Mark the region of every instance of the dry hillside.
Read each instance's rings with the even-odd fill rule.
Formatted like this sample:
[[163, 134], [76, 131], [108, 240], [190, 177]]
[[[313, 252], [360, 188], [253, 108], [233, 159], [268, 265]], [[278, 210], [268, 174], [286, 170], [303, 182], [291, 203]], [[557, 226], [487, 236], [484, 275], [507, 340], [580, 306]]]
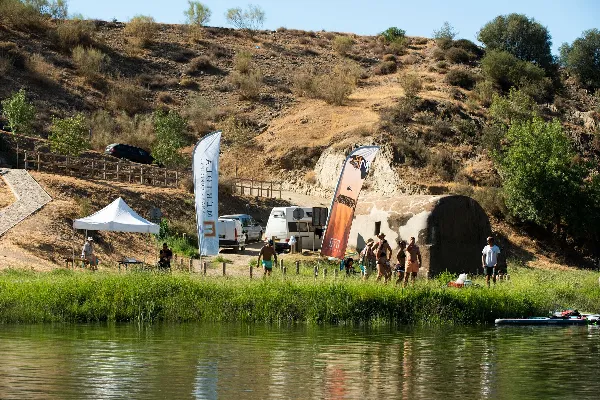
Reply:
[[[153, 133], [147, 122], [149, 114], [158, 109], [176, 110], [189, 119], [187, 153], [195, 141], [214, 128], [224, 130], [221, 175], [283, 180], [290, 189], [327, 195], [331, 193], [333, 172], [327, 158], [342, 155], [358, 144], [382, 144], [381, 175], [373, 178], [366, 188], [388, 194], [396, 191], [412, 193], [481, 193], [489, 212], [498, 212], [494, 197], [500, 181], [485, 147], [491, 93], [476, 89], [475, 83], [483, 80], [480, 65], [481, 49], [472, 50], [468, 59], [457, 60], [440, 50], [433, 39], [407, 38], [402, 48], [392, 47], [374, 36], [292, 30], [260, 31], [253, 34], [222, 28], [202, 28], [200, 32], [191, 32], [183, 25], [157, 25], [146, 46], [139, 46], [126, 24], [117, 22], [87, 21], [74, 41], [66, 42], [59, 30], [75, 22], [49, 21], [40, 27], [24, 29], [0, 22], [0, 99], [24, 87], [37, 109], [36, 133], [46, 139], [52, 116], [63, 117], [79, 112], [87, 114], [92, 134], [92, 144], [98, 151], [110, 142], [127, 142], [144, 147], [152, 146]], [[182, 191], [166, 192], [94, 182], [82, 182], [39, 174], [41, 182], [57, 200], [3, 239], [27, 249], [26, 239], [16, 239], [42, 217], [60, 221], [61, 226], [49, 226], [28, 246], [58, 255], [67, 249], [69, 241], [55, 238], [70, 235], [66, 222], [86, 205], [77, 199], [89, 197], [95, 207], [120, 194], [138, 210], [146, 210], [150, 203], [160, 204], [176, 219], [192, 219], [193, 206], [179, 209], [169, 202], [189, 205], [192, 199]], [[562, 72], [562, 86], [551, 102], [539, 104], [543, 117], [561, 119], [585, 159], [595, 159], [600, 155], [600, 141], [597, 134], [599, 99], [578, 87]], [[75, 45], [99, 50], [106, 56], [103, 67], [90, 75], [73, 57]], [[352, 92], [338, 104], [322, 93], [333, 96], [340, 86], [339, 76]], [[497, 225], [507, 238], [527, 236], [500, 220]], [[464, 72], [471, 81], [459, 85], [448, 77]], [[339, 37], [350, 38], [352, 45], [341, 49]], [[419, 101], [408, 105], [406, 89]], [[130, 239], [109, 238], [124, 245]], [[541, 249], [530, 243], [532, 253]]]

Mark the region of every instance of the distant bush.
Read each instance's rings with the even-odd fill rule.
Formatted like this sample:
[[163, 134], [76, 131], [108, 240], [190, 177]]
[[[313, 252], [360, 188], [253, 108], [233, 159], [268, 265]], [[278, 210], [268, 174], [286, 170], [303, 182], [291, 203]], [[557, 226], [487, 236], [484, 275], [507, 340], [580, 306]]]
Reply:
[[214, 70], [217, 68], [213, 65], [213, 61], [207, 56], [202, 56], [196, 57], [190, 61], [185, 70], [185, 73], [189, 75], [193, 75], [197, 74], [202, 71], [203, 72], [209, 72]]
[[52, 119], [51, 133], [49, 137], [51, 151], [61, 154], [77, 156], [90, 147], [87, 124], [83, 114], [77, 114], [76, 116], [62, 119], [56, 118]]
[[511, 88], [507, 96], [501, 96], [497, 94], [493, 94], [493, 99], [489, 111], [491, 117], [498, 122], [502, 123], [507, 126], [509, 126], [515, 123], [529, 121], [539, 116], [539, 108], [533, 99], [524, 91]]
[[398, 61], [396, 55], [392, 54], [385, 54], [383, 57], [383, 61], [391, 61], [396, 62]]
[[397, 71], [397, 65], [395, 61], [384, 61], [374, 66], [373, 71], [376, 75], [385, 75], [393, 73]]
[[180, 166], [184, 159], [178, 151], [186, 144], [185, 135], [187, 124], [186, 120], [174, 111], [167, 112], [161, 111], [156, 111], [153, 116], [154, 126], [156, 141], [152, 148], [152, 155], [157, 162], [169, 167], [173, 167]]
[[[154, 123], [152, 114], [137, 114], [132, 117], [128, 116], [125, 112], [120, 112], [115, 116], [114, 121], [116, 126], [112, 133], [105, 131], [107, 134], [108, 143], [113, 143], [116, 139], [120, 142], [146, 149], [151, 149], [156, 140], [154, 129]], [[92, 137], [96, 136], [93, 130]]]
[[347, 36], [336, 36], [333, 41], [333, 47], [334, 51], [343, 56], [345, 56], [351, 49], [354, 43], [353, 39], [351, 37]]
[[259, 30], [263, 26], [265, 19], [265, 12], [260, 6], [249, 4], [246, 10], [242, 10], [241, 8], [232, 8], [227, 10], [225, 16], [228, 23], [236, 28], [251, 31]]
[[41, 54], [35, 53], [26, 58], [25, 65], [30, 74], [31, 78], [37, 82], [42, 85], [48, 85], [52, 84], [57, 77], [57, 73], [53, 65], [47, 61]]
[[[28, 30], [37, 31], [44, 30], [48, 27], [46, 22], [49, 17], [53, 17], [62, 18], [66, 17], [66, 4], [63, 0], [59, 0], [51, 3], [41, 0], [30, 1], [10, 0], [2, 0], [0, 3], [0, 21], [9, 26], [22, 30]], [[64, 10], [64, 17], [62, 16]]]
[[195, 95], [188, 97], [187, 103], [183, 110], [182, 114], [188, 121], [195, 133], [202, 135], [209, 132], [212, 128], [211, 122], [215, 117], [215, 113], [214, 108], [210, 101], [200, 95]]
[[27, 101], [25, 89], [21, 89], [20, 91], [14, 93], [8, 98], [1, 102], [2, 108], [2, 113], [8, 122], [10, 128], [13, 133], [26, 134], [31, 133], [36, 111], [34, 105]]
[[406, 42], [405, 38], [398, 38], [391, 42], [387, 45], [387, 51], [396, 55], [401, 55], [405, 53], [406, 51]]
[[358, 80], [363, 70], [357, 65], [353, 63], [338, 64], [329, 74], [317, 77], [315, 85], [318, 97], [330, 104], [339, 105], [343, 105], [356, 86]]
[[438, 30], [434, 31], [433, 37], [436, 41], [437, 46], [442, 49], [448, 49], [452, 44], [452, 42], [457, 33], [454, 29], [449, 23], [450, 22], [445, 21], [441, 28]]
[[578, 38], [570, 45], [564, 43], [560, 48], [560, 59], [562, 64], [569, 70], [574, 73], [582, 85], [592, 90], [600, 88], [600, 30], [596, 29], [591, 29], [583, 32], [582, 37]]
[[146, 47], [150, 44], [159, 28], [153, 17], [149, 16], [138, 15], [132, 18], [126, 25], [124, 30], [124, 34], [131, 37], [131, 42], [137, 47], [142, 48]]
[[486, 212], [487, 214], [492, 215], [497, 218], [504, 219], [508, 216], [508, 210], [506, 206], [504, 193], [502, 189], [497, 187], [483, 187], [474, 191], [471, 197], [475, 199]]
[[245, 51], [240, 51], [235, 54], [234, 60], [234, 69], [239, 72], [243, 74], [249, 73], [251, 68], [252, 56], [251, 52]]
[[471, 41], [466, 39], [460, 39], [452, 42], [452, 47], [462, 49], [468, 52], [475, 59], [480, 59], [486, 53], [481, 48]]
[[131, 83], [123, 82], [112, 86], [109, 96], [109, 102], [113, 110], [118, 111], [124, 111], [131, 116], [141, 112], [147, 108], [147, 104], [145, 100], [145, 93], [143, 89]]
[[190, 25], [197, 26], [202, 26], [209, 22], [212, 13], [210, 9], [205, 5], [197, 1], [188, 0], [188, 9], [184, 13], [186, 18], [186, 22]]
[[488, 107], [492, 104], [493, 95], [497, 94], [497, 91], [492, 82], [487, 80], [482, 80], [477, 82], [474, 88], [473, 93], [474, 98], [484, 107]]
[[468, 64], [471, 60], [471, 56], [466, 50], [459, 48], [454, 47], [450, 47], [445, 53], [445, 59], [452, 63], [457, 64]]
[[400, 85], [404, 90], [406, 97], [416, 97], [421, 90], [423, 86], [421, 78], [417, 74], [413, 73], [407, 73], [399, 78]]
[[316, 77], [315, 71], [305, 68], [298, 71], [293, 75], [292, 80], [292, 92], [298, 96], [305, 97], [317, 97], [316, 93], [315, 82], [315, 75]]
[[456, 174], [458, 167], [458, 163], [455, 161], [450, 152], [444, 149], [439, 150], [439, 151], [431, 153], [429, 157], [429, 167], [431, 171], [436, 174], [441, 178], [446, 181], [451, 181]]
[[242, 146], [246, 147], [250, 146], [250, 142], [256, 135], [253, 122], [249, 119], [243, 116], [237, 115], [231, 115], [223, 121], [224, 142], [228, 145], [233, 146]]
[[85, 20], [82, 18], [75, 18], [73, 19], [60, 22], [56, 30], [57, 37], [59, 44], [63, 49], [68, 50], [80, 45], [87, 45], [91, 44], [93, 34], [96, 28], [93, 21]]
[[99, 50], [92, 48], [85, 48], [81, 46], [77, 46], [73, 51], [72, 57], [74, 62], [81, 73], [86, 79], [91, 80], [101, 73], [108, 63], [109, 59], [106, 55]]
[[403, 30], [396, 27], [391, 27], [380, 33], [380, 35], [387, 43], [391, 43], [399, 39], [404, 39], [405, 37], [406, 31]]
[[389, 129], [393, 126], [411, 121], [416, 111], [420, 101], [415, 97], [403, 97], [399, 98], [395, 106], [385, 109], [381, 115], [381, 122], [384, 128]]
[[432, 51], [432, 55], [433, 59], [437, 61], [441, 61], [446, 59], [446, 51], [438, 47], [435, 47]]
[[472, 73], [468, 71], [460, 69], [452, 69], [447, 73], [446, 78], [446, 82], [451, 85], [460, 87], [464, 89], [470, 90], [475, 86], [476, 80]]
[[263, 74], [259, 69], [252, 71], [244, 74], [237, 71], [233, 72], [230, 77], [231, 82], [240, 92], [240, 99], [253, 100], [259, 97], [261, 89], [263, 85]]

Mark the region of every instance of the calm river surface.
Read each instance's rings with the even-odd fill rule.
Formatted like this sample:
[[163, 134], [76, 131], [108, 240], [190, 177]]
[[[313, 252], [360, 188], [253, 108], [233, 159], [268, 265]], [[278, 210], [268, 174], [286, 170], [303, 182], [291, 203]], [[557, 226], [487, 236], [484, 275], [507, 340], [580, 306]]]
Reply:
[[163, 398], [168, 399], [416, 399], [596, 399], [600, 397], [600, 328], [591, 327], [415, 328], [370, 328], [201, 324], [139, 326], [134, 324], [120, 325], [0, 325], [0, 399], [97, 399], [112, 398], [145, 399]]

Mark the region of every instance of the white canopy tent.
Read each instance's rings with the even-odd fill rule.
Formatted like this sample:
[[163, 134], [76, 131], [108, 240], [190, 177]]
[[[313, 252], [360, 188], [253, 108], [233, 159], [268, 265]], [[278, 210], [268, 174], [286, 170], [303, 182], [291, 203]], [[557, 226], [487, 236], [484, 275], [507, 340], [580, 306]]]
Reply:
[[160, 226], [147, 220], [140, 216], [127, 205], [123, 199], [120, 197], [106, 207], [87, 217], [75, 220], [73, 221], [73, 229], [80, 229], [102, 231], [131, 232], [159, 234]]
[[[73, 220], [73, 229], [85, 229], [87, 237], [87, 230], [102, 231], [128, 232], [154, 234], [158, 234], [160, 230], [159, 225], [146, 220], [140, 216], [126, 204], [123, 199], [120, 197], [106, 207], [87, 217]], [[75, 259], [74, 248], [73, 249], [73, 259]]]

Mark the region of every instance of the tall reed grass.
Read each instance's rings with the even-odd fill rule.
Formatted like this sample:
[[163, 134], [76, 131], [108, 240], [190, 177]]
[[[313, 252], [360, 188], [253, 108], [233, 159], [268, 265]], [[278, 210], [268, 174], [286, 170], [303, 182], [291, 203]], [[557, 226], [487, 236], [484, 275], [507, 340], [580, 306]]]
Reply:
[[598, 284], [598, 273], [582, 271], [555, 272], [513, 268], [511, 280], [498, 283], [495, 287], [447, 288], [441, 280], [419, 281], [415, 287], [403, 288], [370, 281], [364, 282], [355, 277], [347, 278], [330, 273], [326, 278], [305, 275], [295, 276], [290, 270], [285, 278], [276, 268], [273, 277], [253, 279], [242, 277], [217, 278], [183, 274], [127, 273], [92, 273], [57, 270], [46, 274], [20, 270], [6, 270], [0, 274], [0, 323], [13, 323], [124, 321], [153, 322], [216, 321], [231, 321], [285, 323], [350, 324], [492, 324], [495, 318], [541, 316], [559, 307], [577, 308], [581, 311], [600, 312], [600, 288]]

